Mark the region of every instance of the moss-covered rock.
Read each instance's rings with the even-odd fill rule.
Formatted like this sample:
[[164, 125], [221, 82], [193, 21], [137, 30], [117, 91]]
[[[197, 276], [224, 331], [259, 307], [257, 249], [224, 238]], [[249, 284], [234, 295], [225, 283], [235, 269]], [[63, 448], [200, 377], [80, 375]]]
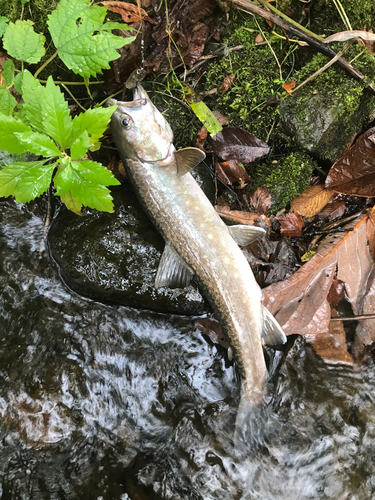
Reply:
[[[336, 161], [343, 153], [353, 135], [359, 132], [375, 108], [375, 97], [365, 90], [368, 81], [373, 81], [375, 77], [375, 58], [368, 52], [363, 52], [363, 47], [354, 46], [345, 54], [348, 61], [362, 53], [355, 61], [356, 66], [367, 78], [365, 83], [357, 82], [342, 69], [336, 66], [331, 67], [305, 85], [295, 93], [288, 97], [281, 103], [280, 110], [281, 116], [279, 128], [280, 133], [288, 136], [293, 144], [304, 149], [317, 157]], [[327, 63], [329, 59], [321, 54], [316, 54], [311, 62], [294, 75], [295, 80], [299, 83], [303, 82], [312, 74]]]
[[293, 152], [279, 160], [268, 161], [257, 166], [252, 178], [252, 189], [265, 185], [269, 188], [272, 198], [272, 208], [271, 213], [275, 213], [301, 193], [309, 184], [313, 170], [318, 167], [316, 163], [308, 154], [300, 152]]

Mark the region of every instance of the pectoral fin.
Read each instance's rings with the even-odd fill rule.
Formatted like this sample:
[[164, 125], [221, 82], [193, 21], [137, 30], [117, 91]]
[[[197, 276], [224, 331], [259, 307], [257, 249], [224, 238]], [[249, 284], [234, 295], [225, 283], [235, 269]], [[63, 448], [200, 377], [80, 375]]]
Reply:
[[175, 151], [174, 155], [176, 160], [177, 168], [177, 172], [178, 176], [183, 176], [196, 166], [203, 161], [206, 156], [204, 152], [197, 148], [192, 147], [188, 147]]
[[187, 264], [182, 260], [169, 243], [166, 243], [159, 265], [155, 281], [155, 289], [166, 286], [172, 288], [183, 288], [189, 285], [193, 274], [193, 272]]
[[235, 225], [231, 226], [227, 226], [231, 235], [236, 242], [240, 246], [245, 246], [251, 243], [260, 237], [264, 236], [267, 233], [264, 229], [256, 226], [242, 225]]
[[264, 344], [271, 345], [283, 344], [286, 342], [286, 338], [285, 334], [280, 326], [276, 320], [273, 316], [264, 305], [262, 305], [263, 311], [264, 324], [263, 327], [262, 340]]

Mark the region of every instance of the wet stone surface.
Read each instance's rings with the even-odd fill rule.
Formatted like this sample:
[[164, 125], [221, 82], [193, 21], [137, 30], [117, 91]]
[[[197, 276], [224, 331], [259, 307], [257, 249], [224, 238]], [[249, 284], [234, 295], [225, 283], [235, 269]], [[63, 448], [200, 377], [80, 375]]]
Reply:
[[302, 337], [290, 338], [282, 351], [265, 350], [269, 376], [267, 405], [249, 417], [247, 439], [234, 445], [233, 431], [239, 399], [239, 381], [233, 364], [227, 361], [222, 350], [207, 342], [197, 330], [194, 317], [163, 314], [121, 306], [106, 305], [80, 296], [69, 289], [61, 279], [56, 264], [46, 251], [38, 259], [44, 230], [42, 217], [36, 204], [31, 212], [26, 206], [0, 200], [0, 498], [6, 500], [234, 500], [372, 500], [375, 496], [375, 366], [370, 357], [366, 366], [356, 367], [325, 364]]
[[163, 288], [156, 290], [154, 284], [156, 274], [165, 242], [155, 229], [140, 206], [128, 183], [124, 183], [113, 191], [115, 210], [113, 214], [102, 213], [88, 209], [82, 217], [64, 209], [54, 221], [49, 236], [49, 243], [52, 255], [58, 264], [64, 281], [76, 292], [90, 298], [107, 303], [125, 305], [164, 312], [186, 314], [200, 314], [210, 309], [202, 297], [194, 283], [185, 289], [175, 289]]

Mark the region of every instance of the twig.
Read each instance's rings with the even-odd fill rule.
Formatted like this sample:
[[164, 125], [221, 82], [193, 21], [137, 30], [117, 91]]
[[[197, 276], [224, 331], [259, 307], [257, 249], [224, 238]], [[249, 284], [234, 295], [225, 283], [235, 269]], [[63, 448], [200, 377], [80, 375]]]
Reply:
[[[302, 27], [296, 28], [294, 21], [293, 24], [273, 14], [267, 10], [255, 5], [250, 0], [231, 0], [232, 4], [237, 7], [239, 7], [248, 12], [260, 15], [262, 17], [272, 22], [279, 27], [306, 42], [320, 52], [331, 58], [335, 57], [337, 54], [328, 44], [324, 44], [317, 36], [313, 37], [308, 34], [309, 31]], [[339, 57], [336, 62], [354, 78], [358, 81], [363, 82], [365, 78], [362, 73], [356, 69], [343, 58]], [[375, 96], [375, 88], [372, 84], [368, 84], [366, 88]], [[272, 6], [267, 4], [270, 8]]]
[[350, 316], [344, 316], [332, 317], [331, 316], [330, 321], [355, 321], [362, 320], [375, 319], [375, 314], [362, 314], [364, 315]]

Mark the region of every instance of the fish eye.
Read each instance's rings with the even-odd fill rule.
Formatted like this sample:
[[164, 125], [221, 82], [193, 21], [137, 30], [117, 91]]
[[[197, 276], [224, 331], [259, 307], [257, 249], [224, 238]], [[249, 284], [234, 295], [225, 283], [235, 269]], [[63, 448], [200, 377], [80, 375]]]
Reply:
[[121, 124], [124, 128], [128, 128], [129, 127], [131, 123], [131, 119], [130, 116], [124, 114], [121, 120]]

